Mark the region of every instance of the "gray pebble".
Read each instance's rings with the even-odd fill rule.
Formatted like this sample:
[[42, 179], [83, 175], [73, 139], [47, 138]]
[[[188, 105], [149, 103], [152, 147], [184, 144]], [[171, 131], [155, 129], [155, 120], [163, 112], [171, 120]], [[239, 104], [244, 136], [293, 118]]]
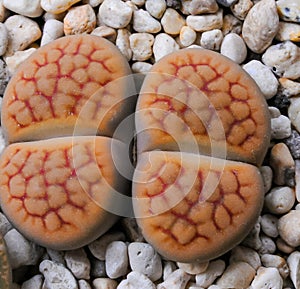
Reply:
[[43, 281], [44, 279], [42, 275], [40, 274], [38, 274], [29, 279], [22, 284], [21, 289], [42, 289]]
[[294, 159], [299, 159], [300, 157], [300, 135], [296, 130], [292, 130], [290, 137], [288, 139], [284, 140], [285, 144], [288, 146], [291, 153]]
[[227, 7], [229, 7], [238, 1], [236, 0], [217, 0], [217, 2], [221, 5]]
[[279, 234], [278, 229], [278, 219], [276, 216], [269, 214], [263, 214], [265, 215], [261, 216], [261, 228], [264, 234], [265, 234], [270, 237], [274, 238], [278, 237]]
[[4, 236], [8, 231], [12, 229], [12, 226], [4, 214], [0, 212], [0, 235]]
[[243, 246], [237, 246], [233, 249], [232, 249], [230, 257], [230, 264], [232, 264], [238, 262], [245, 262], [252, 266], [256, 271], [261, 265], [261, 262], [259, 254], [254, 250], [250, 248]]
[[268, 166], [261, 166], [259, 169], [263, 179], [265, 192], [266, 193], [270, 190], [272, 185], [273, 173], [272, 169]]
[[129, 260], [130, 266], [133, 271], [137, 271], [147, 276], [150, 280], [155, 281], [161, 278], [162, 274], [162, 265], [160, 256], [158, 254], [150, 244], [138, 242], [134, 242], [128, 245], [128, 250]]
[[138, 272], [132, 271], [127, 275], [126, 279], [121, 281], [119, 285], [118, 284], [117, 289], [156, 289], [156, 287], [152, 281], [144, 275], [143, 274]]
[[277, 118], [272, 118], [271, 121], [271, 138], [274, 139], [283, 139], [288, 138], [291, 134], [291, 122], [289, 118], [284, 115], [281, 115]]
[[103, 261], [101, 261], [95, 258], [91, 262], [91, 276], [95, 278], [104, 277], [106, 277], [107, 276], [105, 266], [105, 262]]
[[260, 221], [259, 219], [252, 229], [245, 239], [243, 240], [242, 244], [244, 244], [244, 245], [254, 249], [254, 250], [258, 250], [262, 245], [262, 243], [259, 236], [261, 228]]
[[12, 229], [3, 237], [7, 245], [7, 250], [9, 257], [12, 269], [15, 269], [27, 265], [35, 265], [38, 261], [42, 255], [44, 250], [39, 246], [32, 242], [24, 238], [16, 229]]
[[78, 281], [79, 289], [91, 289], [91, 287], [89, 283], [85, 280], [82, 280], [82, 279]]
[[10, 78], [6, 63], [1, 59], [0, 60], [0, 95], [3, 95], [6, 88], [8, 82]]
[[44, 287], [48, 289], [78, 289], [78, 285], [75, 278], [74, 277], [71, 272], [62, 265], [49, 260], [45, 260], [40, 263], [39, 268], [40, 272], [44, 275], [45, 281]]
[[128, 261], [127, 246], [124, 242], [120, 241], [113, 241], [107, 246], [105, 258], [106, 262], [106, 270], [108, 277], [109, 277], [113, 279], [123, 276], [127, 273], [128, 267]]
[[66, 264], [67, 266], [73, 274], [77, 279], [89, 279], [90, 277], [90, 262], [83, 248], [79, 248], [81, 249], [66, 251], [64, 258], [65, 258]]
[[48, 248], [46, 248], [47, 252], [47, 253], [52, 261], [59, 263], [62, 263], [60, 264], [65, 265], [64, 253], [63, 251], [59, 251]]
[[262, 243], [262, 246], [259, 248], [258, 253], [261, 254], [273, 254], [276, 250], [276, 245], [274, 241], [269, 237], [265, 235], [262, 234], [260, 238]]

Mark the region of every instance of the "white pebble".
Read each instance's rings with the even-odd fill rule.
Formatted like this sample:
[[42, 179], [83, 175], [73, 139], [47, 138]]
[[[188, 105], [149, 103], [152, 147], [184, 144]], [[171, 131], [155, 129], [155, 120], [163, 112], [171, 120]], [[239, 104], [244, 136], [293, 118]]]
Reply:
[[281, 90], [284, 95], [288, 97], [295, 96], [299, 94], [300, 94], [300, 83], [286, 78], [279, 78], [279, 82], [281, 86]]
[[157, 35], [156, 35], [153, 47], [153, 51], [154, 57], [156, 62], [164, 56], [173, 52], [179, 50], [179, 46], [176, 42], [172, 37], [165, 33], [161, 33]]
[[118, 283], [114, 280], [107, 278], [97, 278], [93, 280], [93, 288], [96, 289], [113, 289], [117, 288]]
[[265, 197], [265, 206], [268, 210], [270, 212], [274, 214], [283, 214], [288, 212], [293, 206], [295, 202], [295, 194], [294, 190], [289, 187], [285, 186], [283, 187], [276, 187], [271, 190]]
[[222, 275], [225, 269], [225, 262], [222, 260], [211, 261], [207, 269], [205, 272], [197, 274], [196, 277], [196, 284], [205, 288], [209, 286], [214, 282], [216, 278]]
[[292, 130], [291, 129], [291, 122], [289, 118], [283, 115], [281, 115], [277, 118], [272, 118], [271, 121], [271, 138], [274, 139], [283, 139], [288, 138], [291, 134]]
[[244, 20], [246, 17], [249, 11], [252, 7], [253, 6], [253, 2], [250, 0], [240, 0], [235, 3], [235, 4], [231, 6], [231, 10], [234, 16], [241, 20]]
[[8, 31], [8, 35], [9, 39], [6, 54], [6, 56], [11, 56], [14, 52], [26, 49], [32, 43], [40, 38], [42, 34], [38, 24], [34, 21], [24, 16], [18, 15], [13, 15], [8, 18], [4, 23]]
[[222, 42], [220, 50], [221, 54], [229, 58], [238, 64], [243, 63], [247, 56], [247, 48], [244, 41], [238, 34], [234, 33], [228, 33], [224, 38]]
[[66, 251], [65, 256], [66, 265], [77, 279], [89, 279], [90, 277], [90, 269], [91, 265], [89, 260], [83, 248], [79, 248], [81, 249]]
[[40, 274], [36, 275], [35, 275], [26, 281], [22, 283], [21, 289], [41, 289], [43, 284], [43, 276]]
[[264, 289], [268, 288], [277, 289], [282, 289], [283, 287], [283, 281], [277, 269], [275, 268], [268, 268], [260, 267], [257, 272], [257, 274], [251, 284], [252, 288], [259, 289]]
[[45, 288], [50, 289], [59, 289], [63, 288], [72, 289], [78, 289], [78, 286], [76, 280], [70, 271], [67, 269], [62, 265], [58, 263], [53, 262], [49, 260], [45, 260], [40, 263], [39, 268], [40, 271], [43, 275], [45, 279], [44, 286]]
[[144, 74], [148, 72], [149, 72], [152, 67], [152, 64], [145, 62], [136, 62], [132, 64], [131, 68], [133, 73], [140, 73]]
[[259, 169], [263, 179], [265, 192], [266, 193], [270, 190], [272, 185], [273, 173], [272, 169], [268, 166], [261, 166]]
[[[82, 279], [78, 281], [78, 283], [79, 289], [92, 289], [91, 285], [85, 280], [82, 280]], [[94, 288], [97, 289], [99, 288]], [[108, 289], [110, 289], [109, 287]], [[115, 289], [114, 287], [113, 289]]]
[[218, 29], [222, 28], [223, 20], [223, 11], [221, 8], [217, 13], [213, 14], [201, 15], [191, 15], [187, 16], [186, 21], [187, 25], [191, 27], [193, 29], [198, 32], [202, 32], [207, 31], [214, 29]]
[[279, 19], [277, 11], [276, 6], [275, 0], [262, 0], [254, 5], [251, 9], [247, 15], [243, 24], [242, 31], [242, 35], [247, 45], [250, 49], [256, 53], [262, 53], [265, 49], [269, 47], [271, 43], [277, 32], [279, 24]]
[[38, 0], [3, 0], [3, 5], [8, 9], [18, 14], [29, 17], [33, 17], [32, 18], [41, 16], [43, 12], [43, 10], [40, 3], [42, 1]]
[[246, 288], [249, 286], [255, 275], [255, 271], [252, 266], [245, 262], [237, 262], [231, 264], [227, 267], [225, 271], [216, 284], [222, 288]]
[[291, 98], [290, 101], [291, 102], [289, 107], [288, 110], [288, 115], [291, 121], [291, 122], [295, 127], [298, 132], [300, 132], [300, 98], [298, 97], [294, 98]]
[[276, 39], [280, 41], [284, 41], [291, 40], [289, 41], [299, 42], [300, 36], [300, 26], [299, 24], [283, 22], [280, 22], [278, 31], [276, 35]]
[[138, 32], [155, 33], [159, 32], [161, 30], [161, 26], [160, 22], [151, 16], [148, 11], [142, 10], [144, 9], [140, 9], [133, 12], [133, 29]]
[[267, 100], [273, 97], [277, 92], [279, 83], [278, 82], [276, 78], [270, 69], [259, 61], [255, 60], [252, 60], [243, 66], [244, 70], [253, 78], [261, 90]]
[[7, 250], [10, 262], [12, 269], [20, 268], [21, 266], [34, 265], [36, 264], [43, 253], [43, 249], [39, 246], [32, 242], [24, 238], [16, 229], [13, 229], [6, 233], [4, 237], [7, 246]]
[[63, 12], [69, 9], [71, 6], [80, 1], [81, 0], [40, 0], [42, 8], [46, 11], [54, 14], [58, 14]]
[[279, 233], [282, 239], [289, 245], [293, 247], [296, 247], [300, 245], [300, 230], [296, 230], [295, 228], [300, 228], [300, 211], [298, 210], [291, 210], [291, 211], [280, 218], [278, 223], [278, 227]]
[[60, 263], [64, 265], [65, 265], [64, 253], [63, 251], [59, 251], [48, 248], [46, 248], [47, 253], [51, 260], [55, 262]]
[[286, 41], [269, 47], [266, 51], [262, 56], [262, 60], [264, 64], [268, 66], [277, 75], [281, 77], [285, 77], [291, 79], [296, 79], [300, 77], [300, 48], [296, 45], [290, 41]]
[[115, 42], [117, 35], [117, 34], [116, 30], [110, 27], [103, 25], [100, 26], [95, 28], [91, 33], [91, 35], [94, 35], [105, 38], [112, 42]]
[[60, 21], [54, 19], [50, 19], [45, 22], [43, 30], [43, 34], [41, 40], [41, 46], [42, 46], [55, 40], [63, 36], [64, 34], [64, 24]]
[[92, 32], [93, 30], [96, 26], [96, 16], [94, 11], [92, 7], [88, 4], [84, 5], [83, 5], [72, 8], [69, 10], [64, 19], [64, 31], [65, 35], [81, 34], [88, 33]]
[[261, 228], [263, 232], [264, 233], [268, 236], [273, 238], [277, 238], [279, 234], [278, 229], [278, 219], [276, 216], [269, 214], [263, 214], [265, 215], [261, 216]]
[[132, 51], [130, 47], [130, 42], [129, 38], [131, 34], [127, 29], [118, 29], [117, 33], [116, 44], [116, 45], [118, 48], [128, 61], [131, 59], [132, 55]]
[[102, 22], [106, 25], [116, 29], [121, 28], [123, 28], [127, 26], [131, 20], [133, 11], [131, 7], [130, 7], [124, 2], [120, 0], [104, 0], [99, 9], [98, 17], [100, 21], [101, 22]]
[[189, 1], [182, 1], [182, 9], [181, 7], [182, 13], [189, 15], [189, 14], [193, 15], [204, 14], [209, 14], [217, 12], [218, 8], [218, 5], [216, 1], [214, 0], [204, 0], [206, 1], [200, 0], [193, 0]]
[[116, 231], [118, 232], [111, 232], [107, 233], [100, 237], [96, 240], [89, 244], [88, 247], [93, 256], [98, 259], [103, 261], [104, 259], [105, 261], [105, 256], [107, 247], [111, 242], [119, 240], [119, 241], [123, 241], [125, 240], [125, 236], [123, 233]]
[[134, 242], [129, 244], [128, 249], [129, 260], [131, 269], [141, 273], [148, 277], [151, 281], [155, 281], [161, 278], [162, 274], [162, 264], [160, 256], [158, 254], [150, 244], [138, 242]]
[[208, 266], [209, 266], [209, 262], [208, 261], [206, 262], [201, 262], [185, 263], [177, 262], [177, 264], [178, 268], [183, 270], [185, 272], [189, 274], [194, 275], [202, 273], [207, 270]]
[[165, 281], [157, 285], [157, 289], [170, 289], [168, 288], [177, 289], [185, 289], [185, 288], [187, 284], [190, 279], [190, 276], [181, 269], [177, 269], [169, 275]]
[[185, 24], [185, 20], [175, 9], [169, 8], [168, 8], [161, 19], [161, 23], [165, 33], [172, 35], [177, 35], [179, 34], [181, 29]]
[[257, 269], [257, 268], [261, 266], [261, 263], [259, 254], [254, 250], [250, 248], [243, 246], [236, 246], [236, 247], [232, 249], [230, 257], [230, 264], [236, 263], [239, 262], [245, 262], [252, 266], [256, 271]]
[[120, 241], [114, 241], [107, 246], [105, 258], [106, 262], [106, 272], [108, 276], [109, 277], [113, 279], [120, 277], [126, 274], [128, 266], [128, 261], [127, 246], [124, 242]]
[[164, 261], [163, 270], [163, 280], [165, 281], [171, 273], [175, 271], [177, 268], [174, 262], [170, 261]]
[[54, 19], [62, 22], [67, 12], [67, 11], [57, 14], [55, 14], [48, 12], [46, 12], [43, 16], [43, 18], [45, 22], [51, 19]]
[[83, 0], [81, 1], [85, 4], [88, 4], [92, 6], [93, 8], [98, 6], [105, 0]]
[[223, 39], [223, 35], [221, 30], [219, 29], [214, 29], [212, 30], [203, 32], [201, 36], [200, 43], [200, 45], [204, 48], [211, 50], [215, 50], [217, 51], [219, 50]]
[[146, 10], [154, 17], [158, 19], [160, 19], [164, 13], [166, 9], [166, 1], [164, 0], [146, 0], [145, 5]]
[[117, 289], [138, 289], [136, 288], [143, 289], [156, 289], [156, 287], [152, 281], [144, 275], [138, 272], [133, 271], [128, 274], [126, 279], [120, 282], [120, 283], [117, 287]]
[[289, 255], [288, 259], [287, 257], [287, 262], [290, 269], [290, 277], [296, 289], [300, 288], [300, 252], [298, 251], [296, 251]]
[[193, 29], [188, 26], [183, 26], [180, 31], [180, 33], [179, 37], [181, 45], [185, 47], [192, 45], [195, 41], [197, 36], [197, 34]]
[[264, 267], [272, 267], [277, 268], [282, 278], [285, 279], [287, 278], [290, 272], [289, 268], [286, 261], [283, 257], [277, 255], [269, 254], [264, 254], [261, 256], [261, 260]]
[[132, 51], [133, 55], [132, 56], [132, 60], [143, 61], [147, 60], [151, 57], [152, 53], [152, 48], [154, 41], [154, 37], [152, 34], [146, 33], [134, 33], [130, 35], [129, 39], [130, 43], [130, 47]]
[[7, 66], [8, 71], [10, 75], [13, 75], [16, 71], [20, 64], [24, 62], [30, 55], [36, 51], [36, 48], [30, 48], [23, 51], [19, 51], [15, 52], [12, 56], [7, 56], [5, 59]]

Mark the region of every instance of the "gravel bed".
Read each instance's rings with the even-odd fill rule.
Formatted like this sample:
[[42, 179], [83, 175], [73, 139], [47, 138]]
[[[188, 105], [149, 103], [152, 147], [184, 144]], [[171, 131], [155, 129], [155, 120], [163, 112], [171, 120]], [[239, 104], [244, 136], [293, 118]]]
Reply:
[[[300, 0], [128, 0], [0, 0], [0, 96], [4, 93], [7, 83], [20, 64], [39, 47], [65, 35], [88, 33], [106, 38], [117, 46], [128, 61], [134, 73], [147, 73], [153, 64], [167, 54], [188, 47], [201, 47], [219, 52], [242, 66], [256, 82], [267, 100], [271, 117], [271, 142], [268, 153], [260, 170], [264, 180], [265, 192], [264, 207], [256, 224], [242, 243], [218, 259], [209, 262], [188, 264], [170, 261], [163, 258], [143, 239], [134, 219], [124, 218], [100, 238], [85, 247], [68, 251], [57, 251], [41, 247], [22, 236], [9, 222], [0, 210], [0, 233], [4, 236], [13, 272], [13, 288], [58, 289], [70, 288], [75, 289], [126, 289], [199, 289], [203, 288], [216, 289], [224, 288], [279, 289], [300, 289], [300, 99]], [[0, 151], [5, 147], [4, 137], [0, 133]]]

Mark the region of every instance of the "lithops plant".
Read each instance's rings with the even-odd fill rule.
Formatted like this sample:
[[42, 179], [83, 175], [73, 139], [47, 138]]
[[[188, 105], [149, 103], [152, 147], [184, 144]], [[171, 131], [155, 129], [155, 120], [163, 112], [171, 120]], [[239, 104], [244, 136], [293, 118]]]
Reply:
[[11, 269], [9, 263], [8, 257], [4, 240], [2, 236], [0, 236], [0, 288], [7, 289], [11, 288], [12, 279], [11, 276]]
[[[95, 239], [107, 230], [118, 218], [110, 212], [110, 207], [115, 206], [114, 193], [128, 193], [127, 181], [119, 175], [115, 164], [117, 159], [123, 162], [124, 144], [112, 138], [104, 137], [113, 135], [114, 128], [130, 112], [126, 106], [127, 90], [131, 85], [129, 65], [115, 46], [108, 41], [99, 37], [87, 35], [78, 35], [61, 38], [41, 48], [24, 63], [10, 81], [4, 95], [2, 110], [2, 124], [9, 143], [16, 142], [6, 148], [0, 159], [0, 202], [3, 211], [15, 227], [28, 238], [44, 246], [62, 250], [80, 247]], [[91, 136], [72, 136], [72, 134], [89, 135]]]
[[205, 261], [215, 258], [229, 250], [243, 239], [256, 221], [262, 208], [264, 191], [261, 176], [257, 167], [262, 163], [270, 140], [270, 120], [265, 99], [252, 78], [235, 63], [217, 53], [203, 49], [186, 49], [168, 55], [155, 64], [145, 79], [139, 96], [136, 110], [137, 142], [137, 164], [133, 184], [134, 209], [138, 223], [146, 240], [156, 248], [160, 254], [170, 259], [182, 262]]

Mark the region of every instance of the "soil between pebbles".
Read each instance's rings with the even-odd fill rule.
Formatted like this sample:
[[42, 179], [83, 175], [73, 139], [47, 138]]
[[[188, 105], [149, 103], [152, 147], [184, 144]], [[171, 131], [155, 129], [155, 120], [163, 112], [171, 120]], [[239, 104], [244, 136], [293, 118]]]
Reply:
[[[201, 47], [217, 51], [239, 63], [255, 80], [267, 99], [271, 115], [272, 137], [269, 151], [261, 168], [266, 193], [264, 210], [250, 234], [240, 245], [216, 260], [203, 264], [184, 264], [163, 260], [150, 245], [145, 243], [133, 219], [122, 219], [110, 231], [88, 246], [68, 252], [59, 252], [43, 248], [27, 240], [11, 226], [4, 215], [0, 212], [0, 232], [4, 237], [13, 270], [13, 288], [73, 288], [77, 289], [90, 288], [144, 288], [193, 289], [208, 288], [212, 289], [225, 288], [300, 288], [300, 148], [300, 47], [300, 0], [262, 0], [258, 1], [242, 0], [133, 0], [129, 1], [113, 0], [89, 0], [23, 1], [2, 0], [0, 4], [0, 94], [4, 92], [7, 83], [19, 64], [27, 58], [36, 48], [64, 35], [88, 33], [104, 37], [115, 43], [130, 63], [133, 72], [146, 73], [156, 61], [167, 54], [185, 47]], [[1, 134], [0, 149], [4, 148], [5, 142]]]

